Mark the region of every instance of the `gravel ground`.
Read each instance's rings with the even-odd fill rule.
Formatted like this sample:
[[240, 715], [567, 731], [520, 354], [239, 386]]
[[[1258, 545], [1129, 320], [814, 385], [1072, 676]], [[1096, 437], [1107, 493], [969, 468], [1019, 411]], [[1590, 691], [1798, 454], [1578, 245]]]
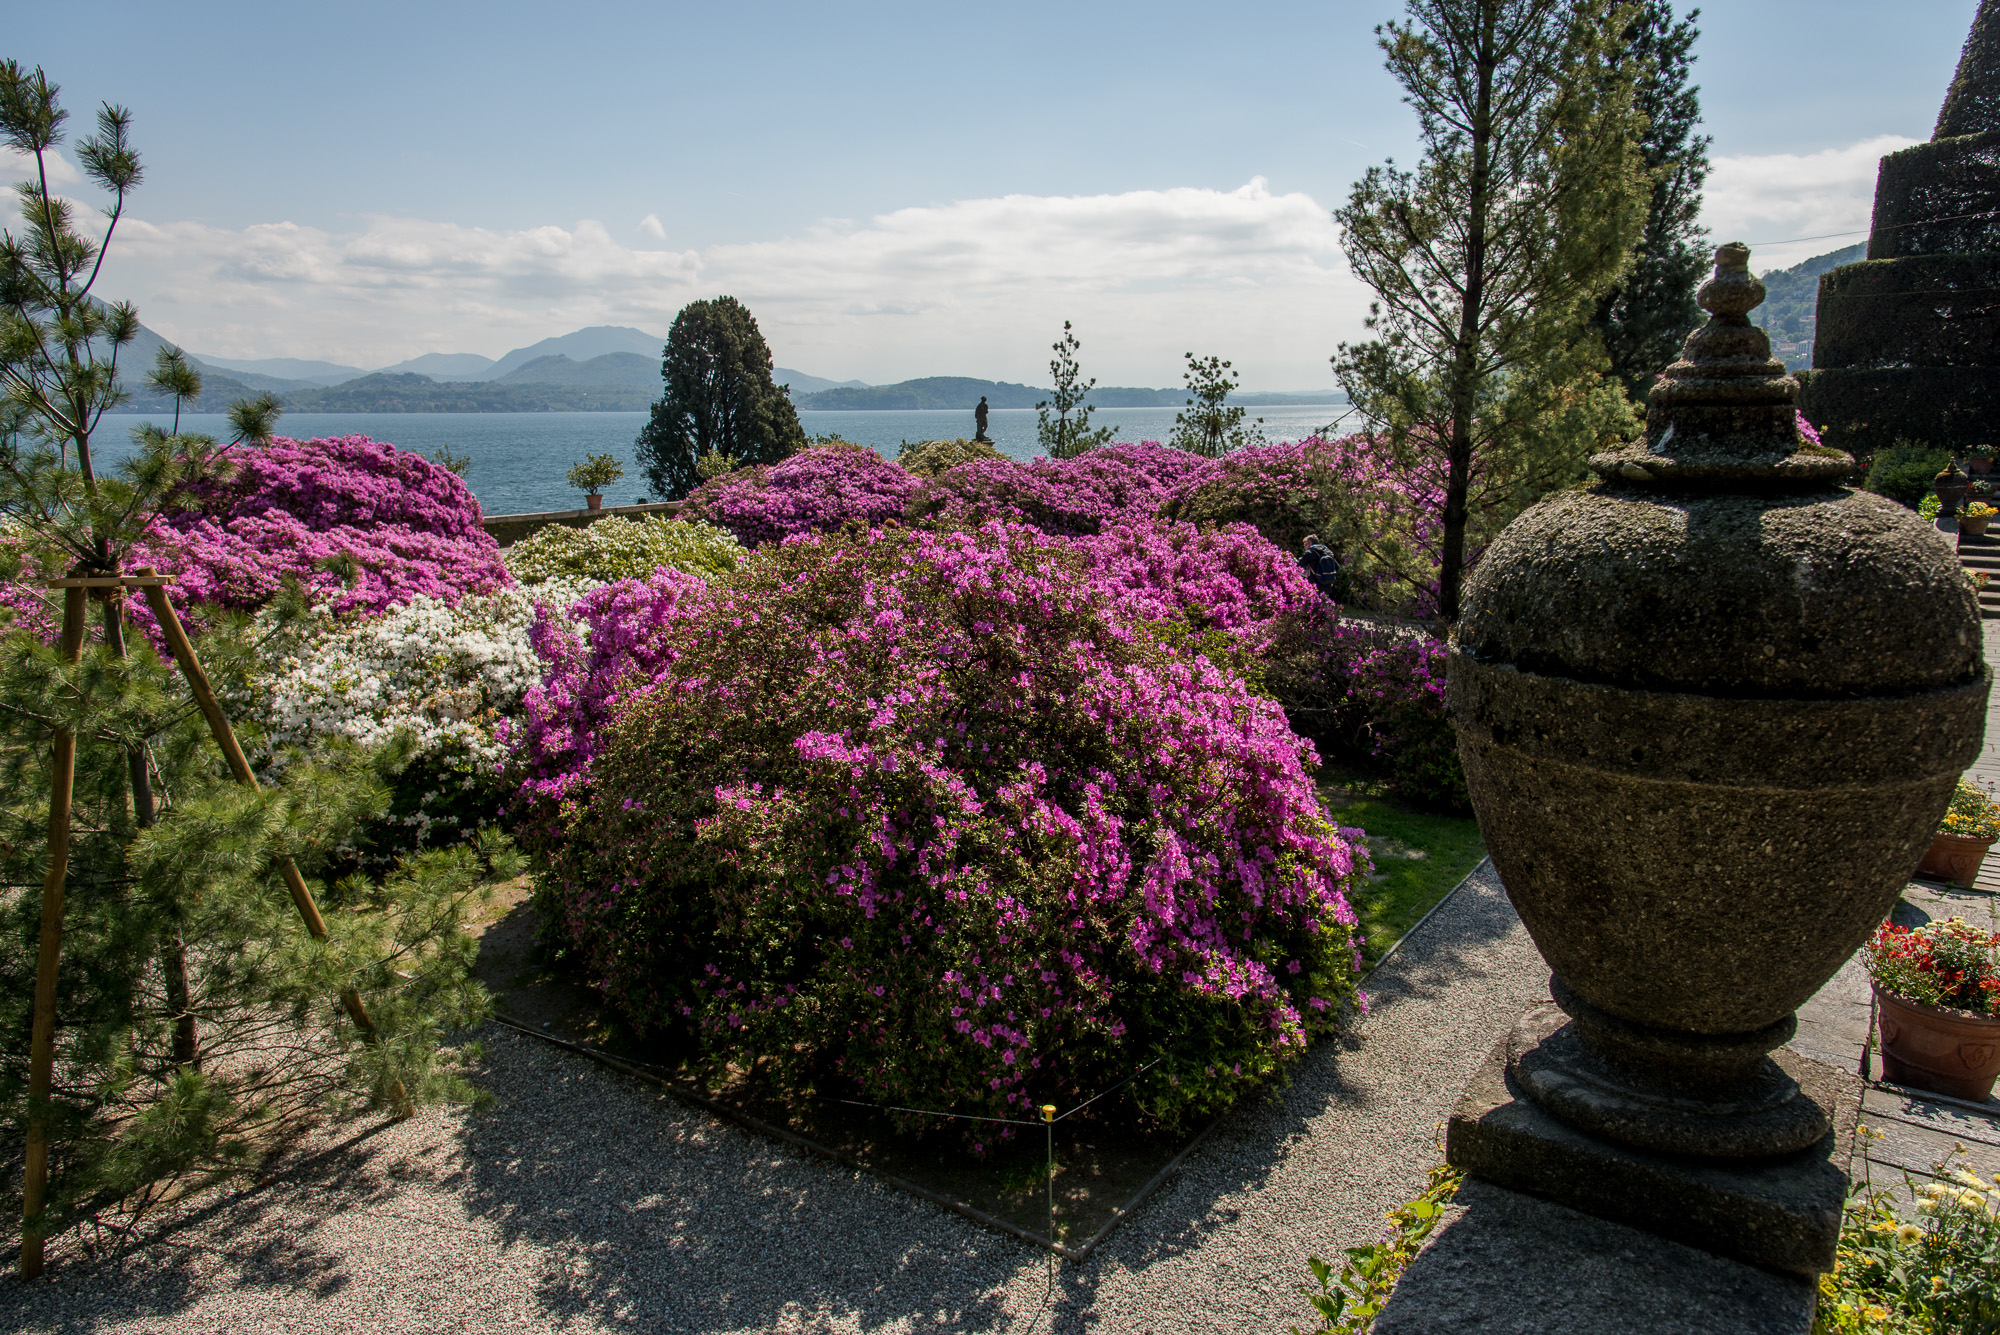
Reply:
[[1321, 1044], [1282, 1093], [1230, 1117], [1167, 1185], [1083, 1264], [1061, 1266], [1049, 1305], [1045, 1253], [827, 1162], [740, 1130], [585, 1060], [494, 1025], [485, 1036], [493, 1109], [342, 1128], [256, 1190], [216, 1190], [145, 1223], [134, 1237], [66, 1238], [40, 1285], [0, 1279], [0, 1331], [231, 1334], [254, 1332], [738, 1331], [1279, 1332], [1310, 1313], [1296, 1293], [1309, 1251], [1331, 1256], [1376, 1234], [1382, 1212], [1421, 1189], [1438, 1130], [1465, 1080], [1508, 1021], [1546, 986], [1546, 971], [1486, 865], [1371, 980], [1372, 1009], [1346, 1037]]

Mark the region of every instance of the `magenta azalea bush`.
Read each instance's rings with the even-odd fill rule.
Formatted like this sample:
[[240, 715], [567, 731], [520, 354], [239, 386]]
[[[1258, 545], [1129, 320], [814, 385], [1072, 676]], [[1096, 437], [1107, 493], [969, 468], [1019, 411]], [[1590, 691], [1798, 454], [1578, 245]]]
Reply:
[[684, 499], [679, 518], [704, 521], [728, 529], [746, 546], [754, 546], [797, 534], [838, 530], [852, 522], [868, 528], [901, 516], [920, 479], [868, 449], [843, 443], [812, 447], [773, 465], [741, 468], [709, 480]]
[[290, 578], [343, 612], [379, 612], [422, 595], [452, 604], [468, 593], [489, 593], [509, 582], [495, 542], [482, 528], [480, 506], [458, 476], [418, 454], [360, 435], [301, 441], [278, 437], [265, 446], [233, 449], [231, 478], [188, 498], [186, 508], [156, 522], [151, 530], [163, 566], [177, 574], [176, 597], [186, 602], [250, 609], [270, 599]]
[[[970, 532], [883, 531], [793, 538], [714, 586], [605, 589], [589, 647], [553, 644], [523, 799], [542, 813], [531, 825], [544, 905], [581, 969], [638, 1030], [682, 1035], [710, 1062], [750, 1064], [788, 1089], [1020, 1117], [1045, 1100], [1064, 1106], [1157, 1060], [1133, 1086], [1142, 1105], [1169, 1125], [1217, 1108], [1303, 1052], [1353, 994], [1358, 964], [1348, 894], [1363, 854], [1325, 819], [1307, 772], [1314, 758], [1275, 704], [1132, 613], [1131, 590], [1096, 569], [1079, 546], [1015, 524]], [[606, 632], [645, 648], [604, 704], [598, 640]], [[583, 729], [559, 736], [565, 701], [599, 701], [575, 711]]]
[[1027, 466], [999, 460], [975, 461], [951, 469], [926, 484], [910, 502], [909, 517], [941, 527], [977, 527], [996, 520], [1024, 523], [1055, 535], [1091, 535], [1121, 521], [1151, 519], [1171, 495], [1213, 474], [1216, 462], [1153, 442], [1111, 445], [1064, 460], [1037, 459]]
[[1274, 547], [1246, 523], [1205, 531], [1184, 523], [1144, 519], [1121, 521], [1097, 535], [1073, 540], [1097, 583], [1130, 615], [1151, 623], [1176, 618], [1197, 635], [1213, 631], [1225, 632], [1250, 655], [1266, 654], [1285, 619], [1305, 614], [1323, 599], [1294, 558]]

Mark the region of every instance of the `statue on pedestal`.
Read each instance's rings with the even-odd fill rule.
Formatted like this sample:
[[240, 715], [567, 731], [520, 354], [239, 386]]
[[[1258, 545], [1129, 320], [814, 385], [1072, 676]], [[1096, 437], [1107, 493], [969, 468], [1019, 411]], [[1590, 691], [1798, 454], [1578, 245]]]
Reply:
[[987, 433], [989, 409], [986, 397], [982, 395], [975, 410], [975, 419], [976, 429], [975, 440], [984, 443], [991, 443]]

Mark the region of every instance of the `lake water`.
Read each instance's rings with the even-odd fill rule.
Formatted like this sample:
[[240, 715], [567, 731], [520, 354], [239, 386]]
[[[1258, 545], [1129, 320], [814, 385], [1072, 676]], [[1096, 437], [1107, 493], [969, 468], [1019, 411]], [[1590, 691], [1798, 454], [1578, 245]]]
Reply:
[[[607, 490], [607, 504], [630, 504], [649, 494], [647, 481], [634, 459], [633, 444], [648, 417], [646, 413], [574, 412], [570, 413], [293, 413], [280, 418], [279, 432], [294, 438], [361, 434], [430, 455], [442, 447], [472, 460], [467, 480], [488, 515], [579, 507], [581, 496], [564, 482], [564, 473], [586, 453], [612, 453], [625, 467], [626, 478]], [[893, 459], [902, 443], [973, 435], [970, 411], [808, 411], [798, 414], [807, 434], [833, 432]], [[1261, 419], [1271, 440], [1295, 440], [1330, 424], [1345, 410], [1343, 404], [1250, 408], [1248, 420]], [[1170, 432], [1177, 409], [1164, 407], [1099, 410], [1093, 421], [1118, 428], [1118, 440], [1164, 440]], [[1024, 461], [1039, 453], [1034, 409], [992, 410], [988, 432], [1001, 452]], [[109, 463], [130, 451], [126, 429], [148, 420], [170, 427], [171, 417], [148, 414], [109, 415], [98, 434], [98, 449]], [[183, 414], [181, 429], [227, 439], [227, 420], [220, 414]]]

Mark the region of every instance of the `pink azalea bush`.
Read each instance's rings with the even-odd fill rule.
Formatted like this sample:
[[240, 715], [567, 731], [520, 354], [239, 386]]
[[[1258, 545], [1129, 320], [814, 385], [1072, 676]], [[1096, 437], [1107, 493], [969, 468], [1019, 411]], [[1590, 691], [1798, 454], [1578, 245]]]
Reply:
[[[1353, 992], [1358, 964], [1348, 894], [1365, 855], [1325, 819], [1307, 772], [1314, 758], [1275, 704], [1134, 615], [1130, 583], [1101, 573], [1078, 546], [1020, 525], [794, 537], [708, 589], [608, 589], [589, 645], [553, 646], [523, 801], [542, 813], [530, 826], [545, 907], [581, 969], [638, 1030], [682, 1034], [709, 1061], [751, 1063], [787, 1088], [1020, 1117], [1044, 1100], [1067, 1104], [1159, 1058], [1134, 1087], [1141, 1104], [1170, 1125], [1218, 1107], [1302, 1053]], [[647, 647], [608, 697], [609, 719], [557, 737], [564, 701], [600, 700], [599, 624]], [[533, 770], [570, 765], [566, 782]]]
[[909, 517], [941, 527], [976, 527], [995, 520], [1020, 522], [1057, 535], [1090, 535], [1120, 521], [1150, 519], [1168, 498], [1214, 473], [1217, 462], [1152, 442], [1110, 445], [1064, 460], [1037, 459], [1027, 466], [999, 460], [976, 461], [952, 468], [925, 485], [910, 502]]
[[730, 530], [747, 547], [801, 533], [835, 531], [854, 521], [867, 528], [901, 516], [920, 479], [868, 449], [843, 443], [811, 447], [774, 465], [741, 468], [709, 480], [684, 499], [679, 518], [704, 521]]
[[186, 508], [157, 520], [150, 530], [164, 566], [175, 573], [178, 600], [249, 609], [269, 600], [289, 577], [342, 612], [375, 613], [422, 595], [453, 604], [466, 593], [489, 593], [509, 582], [495, 542], [482, 528], [480, 507], [460, 477], [416, 453], [360, 435], [302, 441], [278, 437], [265, 446], [234, 449], [230, 477], [187, 498]]

